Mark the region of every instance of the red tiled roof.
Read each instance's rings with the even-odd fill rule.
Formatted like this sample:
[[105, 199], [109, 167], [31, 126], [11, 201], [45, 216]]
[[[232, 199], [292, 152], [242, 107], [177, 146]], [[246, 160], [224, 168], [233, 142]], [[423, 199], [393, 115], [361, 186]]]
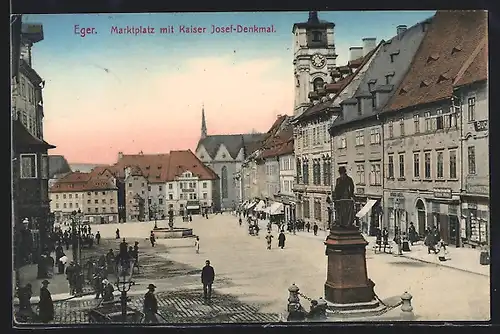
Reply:
[[480, 81], [487, 80], [488, 76], [488, 41], [486, 37], [485, 37], [480, 45], [478, 45], [478, 50], [470, 56], [472, 59], [465, 63], [463, 68], [459, 72], [455, 80], [454, 85], [455, 87], [467, 85], [472, 83]]
[[73, 172], [68, 174], [62, 178], [56, 181], [56, 183], [50, 188], [50, 192], [80, 192], [85, 191], [108, 190], [113, 190], [117, 189], [117, 188], [112, 179], [108, 177], [104, 176], [91, 175], [90, 173]]
[[183, 173], [188, 170], [199, 177], [199, 179], [204, 180], [213, 180], [218, 179], [218, 175], [210, 168], [204, 165], [202, 161], [198, 159], [196, 155], [190, 150], [184, 150], [180, 151], [170, 151], [170, 159], [168, 167], [167, 181], [171, 181]]
[[453, 89], [453, 82], [461, 68], [487, 34], [487, 15], [485, 11], [438, 11], [435, 16], [420, 46], [406, 75], [385, 107], [383, 111], [394, 111], [421, 104], [433, 102], [451, 97]]
[[147, 178], [149, 183], [162, 183], [174, 180], [176, 176], [180, 175], [187, 170], [198, 176], [202, 180], [212, 180], [218, 178], [217, 174], [211, 169], [202, 163], [191, 150], [185, 150], [181, 151], [172, 151], [168, 154], [150, 154], [124, 155], [119, 159], [117, 163], [107, 169], [111, 170], [118, 178], [125, 178], [125, 168], [132, 167], [132, 175], [141, 175]]
[[265, 147], [271, 144], [272, 141], [275, 137], [279, 131], [282, 125], [286, 120], [289, 117], [286, 115], [279, 115], [271, 127], [264, 136], [261, 147]]
[[293, 134], [293, 129], [290, 127], [280, 133], [273, 141], [271, 145], [262, 152], [262, 158], [266, 158], [279, 156], [292, 153], [294, 148], [293, 143], [294, 143]]

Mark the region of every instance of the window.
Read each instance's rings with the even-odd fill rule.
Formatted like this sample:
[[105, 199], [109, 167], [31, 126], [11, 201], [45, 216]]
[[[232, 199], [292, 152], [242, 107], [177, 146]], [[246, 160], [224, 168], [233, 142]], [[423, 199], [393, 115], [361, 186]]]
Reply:
[[102, 199], [102, 204], [105, 204], [106, 203], [106, 199]]
[[224, 199], [228, 198], [228, 176], [227, 167], [225, 166], [223, 166], [221, 170], [221, 190], [222, 198]]
[[389, 121], [388, 126], [388, 136], [389, 138], [393, 138], [394, 136], [393, 125], [393, 121]]
[[197, 198], [197, 194], [195, 193], [193, 193], [193, 199], [196, 200]]
[[72, 198], [72, 194], [70, 194], [68, 195], [71, 200]]
[[77, 192], [75, 195], [75, 198], [79, 198], [79, 194]]
[[364, 144], [364, 134], [363, 130], [358, 130], [360, 131], [356, 131], [356, 146], [363, 146]]
[[298, 157], [296, 160], [296, 178], [298, 183], [302, 182], [301, 181], [302, 167], [301, 161]]
[[167, 196], [169, 196], [169, 200], [173, 200], [173, 194], [171, 193]]
[[75, 203], [75, 208], [79, 208], [79, 204], [77, 203]]
[[169, 183], [168, 185], [169, 189], [173, 189], [173, 184]]
[[303, 170], [303, 183], [305, 184], [309, 184], [309, 165], [307, 160], [305, 160], [304, 159], [302, 168]]
[[393, 155], [389, 155], [388, 158], [388, 178], [393, 179], [394, 177], [394, 157]]
[[87, 212], [90, 213], [91, 212], [91, 208], [87, 208]]
[[318, 160], [314, 160], [313, 163], [313, 184], [316, 185], [320, 185], [321, 183], [321, 169], [320, 164]]
[[149, 185], [148, 187], [148, 191], [151, 191], [151, 186]]
[[405, 125], [404, 118], [401, 118], [399, 123], [400, 127], [400, 136], [405, 136]]
[[63, 203], [63, 208], [67, 208], [67, 203]]
[[420, 153], [414, 153], [413, 156], [413, 174], [414, 178], [420, 178]]
[[56, 209], [59, 209], [59, 203], [56, 203], [55, 205]]
[[364, 163], [359, 163], [356, 165], [357, 173], [356, 171], [357, 179], [357, 184], [362, 185], [366, 184], [365, 183], [365, 167]]
[[[323, 184], [326, 185], [331, 185], [331, 162], [330, 158], [326, 158], [323, 162]], [[292, 187], [290, 184], [290, 192]]]
[[426, 112], [424, 113], [425, 123], [425, 130], [426, 132], [430, 132], [432, 129], [432, 119], [430, 117], [430, 112]]
[[98, 204], [98, 199], [95, 199], [94, 202], [96, 204]]
[[91, 196], [91, 192], [87, 192], [87, 195], [90, 196]]
[[163, 198], [159, 198], [158, 201], [159, 205], [163, 205]]
[[208, 195], [207, 193], [203, 193], [203, 195], [202, 193], [203, 199], [207, 199]]
[[358, 116], [362, 116], [362, 103], [361, 105], [362, 100], [359, 98], [358, 97], [357, 104], [357, 112]]
[[183, 189], [183, 182], [180, 182], [179, 184], [179, 188], [182, 189]]
[[67, 197], [67, 195], [65, 194], [63, 194], [63, 199], [66, 199]]
[[436, 120], [436, 129], [439, 130], [444, 129], [444, 119], [442, 115], [443, 113], [442, 109], [438, 109], [436, 112], [437, 115]]
[[468, 121], [470, 122], [475, 121], [475, 106], [476, 98], [474, 97], [470, 97], [472, 98], [468, 98]]
[[87, 200], [87, 204], [91, 204], [91, 200], [89, 200], [91, 199]]
[[305, 198], [303, 202], [303, 212], [304, 218], [310, 218], [310, 202], [308, 198]]
[[46, 155], [42, 155], [41, 158], [41, 175], [42, 179], [49, 179], [49, 171], [48, 160], [48, 156]]
[[370, 184], [373, 185], [381, 185], [381, 167], [380, 163], [373, 163], [371, 164], [370, 179]]
[[475, 153], [475, 147], [473, 146], [469, 146], [468, 149], [468, 173], [471, 174], [476, 174], [476, 170]]
[[202, 186], [205, 190], [207, 187], [207, 182], [203, 182]]
[[371, 103], [372, 109], [375, 109], [376, 107], [376, 102], [377, 102], [376, 98], [376, 94], [375, 92], [371, 92]]
[[143, 181], [141, 184], [141, 187], [144, 187], [145, 185]]
[[321, 42], [322, 38], [322, 33], [318, 31], [313, 31], [312, 33], [313, 37], [312, 41], [315, 42]]
[[304, 145], [302, 146], [307, 147], [309, 146], [309, 129], [305, 129], [304, 132]]
[[102, 207], [101, 210], [102, 212], [106, 212], [106, 208], [104, 207]]
[[399, 154], [398, 158], [399, 162], [399, 178], [404, 178], [405, 176], [405, 158], [404, 154]]
[[161, 193], [162, 189], [162, 187], [163, 186], [159, 185], [158, 189]]
[[56, 194], [55, 197], [56, 201], [57, 200], [59, 199], [59, 195]]
[[315, 199], [314, 202], [314, 216], [315, 220], [320, 221], [321, 221], [322, 211], [322, 207], [320, 199]]
[[36, 154], [21, 154], [20, 157], [20, 174], [22, 179], [37, 178], [37, 163]]
[[114, 204], [114, 199], [110, 199], [110, 204]]
[[440, 151], [438, 151], [437, 154], [437, 178], [443, 178], [444, 176], [444, 152]]
[[431, 177], [431, 152], [426, 152], [424, 153], [425, 169], [425, 175], [424, 175], [426, 179], [430, 179]]
[[110, 207], [110, 212], [114, 212], [114, 207]]
[[97, 213], [99, 212], [97, 206], [95, 209], [96, 214]]
[[449, 178], [452, 179], [456, 179], [457, 177], [457, 151], [455, 150], [450, 150], [449, 153], [449, 160], [450, 158], [449, 167]]
[[72, 203], [69, 203], [69, 208], [72, 208], [73, 207]]
[[341, 136], [339, 139], [339, 148], [342, 149], [347, 147], [346, 138], [345, 136]]
[[370, 131], [370, 143], [373, 144], [380, 144], [380, 129], [378, 128], [372, 128]]
[[413, 116], [414, 124], [414, 130], [416, 134], [420, 133], [420, 123], [419, 116], [418, 114]]
[[327, 125], [325, 124], [323, 125], [324, 139], [324, 143], [328, 143], [329, 141], [330, 134], [329, 134]]

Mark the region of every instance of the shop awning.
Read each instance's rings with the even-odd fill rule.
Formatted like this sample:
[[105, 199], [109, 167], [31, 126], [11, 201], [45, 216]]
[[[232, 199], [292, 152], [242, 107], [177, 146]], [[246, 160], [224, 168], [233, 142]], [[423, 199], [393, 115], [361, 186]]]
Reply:
[[252, 207], [256, 205], [257, 202], [251, 202], [247, 204], [245, 208], [247, 209], [247, 210], [252, 208]]
[[265, 206], [265, 202], [261, 200], [262, 201], [259, 201], [254, 210], [257, 211], [263, 211], [263, 210]]
[[365, 216], [377, 201], [378, 200], [373, 200], [369, 199], [362, 209], [356, 214], [356, 217], [361, 218]]
[[284, 209], [284, 207], [283, 203], [277, 202], [276, 202], [272, 204], [270, 208], [270, 215], [275, 215], [282, 214]]
[[199, 205], [193, 205], [185, 207], [189, 210], [195, 210], [200, 208]]

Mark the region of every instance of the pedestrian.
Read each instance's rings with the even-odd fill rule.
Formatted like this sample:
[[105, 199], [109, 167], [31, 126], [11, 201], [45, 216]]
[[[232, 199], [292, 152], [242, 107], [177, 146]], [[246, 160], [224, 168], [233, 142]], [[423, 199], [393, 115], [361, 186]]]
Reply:
[[199, 253], [200, 245], [200, 240], [198, 236], [197, 235], [195, 242], [195, 249], [197, 254]]
[[42, 286], [40, 290], [40, 298], [38, 306], [39, 306], [39, 318], [42, 323], [48, 323], [54, 319], [54, 305], [51, 296], [51, 294], [48, 289], [49, 280], [42, 280]]
[[448, 253], [447, 251], [445, 242], [441, 239], [438, 242], [437, 246], [438, 248], [438, 260], [442, 262], [447, 260], [446, 257], [447, 253]]
[[410, 225], [408, 229], [408, 233], [410, 245], [413, 246], [413, 244], [418, 240], [416, 230], [413, 222], [410, 222]]
[[305, 225], [306, 229], [309, 234], [310, 231], [310, 226], [311, 228], [310, 223], [311, 222], [307, 222]]
[[376, 240], [376, 244], [375, 249], [376, 249], [378, 245], [379, 252], [380, 251], [382, 250], [382, 232], [380, 228], [381, 227], [376, 227], [375, 232]]
[[61, 257], [59, 258], [58, 263], [58, 273], [60, 274], [64, 274], [65, 272], [65, 266], [68, 260], [67, 256], [63, 253]]
[[386, 227], [384, 227], [382, 231], [383, 248], [384, 254], [386, 251], [386, 247], [390, 244], [388, 243], [389, 233]]
[[100, 297], [104, 295], [103, 290], [103, 281], [104, 279], [99, 272], [95, 273], [94, 272], [92, 279], [93, 279], [94, 287], [96, 294], [95, 299], [99, 299]]
[[313, 226], [313, 232], [315, 236], [316, 236], [318, 232], [318, 228], [319, 228], [316, 222], [315, 222]]
[[285, 235], [282, 230], [278, 237], [278, 248], [279, 246], [282, 250], [283, 249], [285, 245], [285, 241], [286, 239]]
[[192, 216], [193, 215], [189, 214], [189, 222], [192, 222]]
[[116, 234], [115, 239], [120, 239], [120, 231], [117, 227], [115, 234]]
[[272, 236], [271, 231], [268, 231], [268, 234], [266, 236], [267, 245], [267, 249], [270, 250], [271, 248], [272, 241], [273, 235]]
[[32, 290], [32, 285], [28, 282], [24, 288], [19, 288], [18, 292], [19, 304], [19, 310], [22, 311], [26, 311], [26, 312], [31, 314], [33, 313], [31, 304]]
[[215, 276], [214, 268], [210, 265], [210, 261], [206, 259], [206, 263], [202, 270], [201, 276], [201, 280], [203, 285], [204, 300], [211, 300], [212, 286]]
[[65, 272], [67, 281], [68, 281], [69, 285], [70, 295], [74, 295], [76, 292], [76, 280], [75, 276], [76, 274], [75, 269], [75, 265], [74, 261], [71, 261], [69, 266], [67, 267]]
[[151, 245], [153, 247], [154, 247], [156, 242], [155, 238], [154, 231], [151, 231], [150, 234], [150, 239], [149, 237]]
[[99, 246], [100, 242], [101, 236], [99, 231], [98, 230], [95, 236], [97, 246], [98, 244]]
[[157, 323], [158, 321], [156, 315], [158, 311], [158, 305], [156, 297], [154, 293], [156, 286], [153, 284], [149, 284], [148, 287], [148, 291], [145, 295], [144, 298], [143, 311], [145, 315], [145, 322], [148, 323]]
[[114, 294], [113, 296], [114, 290], [112, 283], [110, 282], [106, 279], [105, 278], [102, 282], [102, 284], [104, 288], [103, 298], [103, 302], [112, 302], [114, 299]]

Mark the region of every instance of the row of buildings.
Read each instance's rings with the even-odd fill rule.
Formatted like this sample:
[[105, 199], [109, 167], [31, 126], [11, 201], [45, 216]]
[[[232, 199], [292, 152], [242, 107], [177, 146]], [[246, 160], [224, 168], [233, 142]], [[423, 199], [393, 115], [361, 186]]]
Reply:
[[50, 206], [57, 222], [65, 222], [74, 211], [80, 211], [86, 221], [93, 223], [107, 223], [133, 221], [148, 221], [156, 219], [164, 219], [171, 210], [175, 215], [192, 214], [215, 210], [220, 207], [220, 195], [219, 178], [213, 170], [206, 166], [189, 150], [173, 151], [167, 154], [143, 154], [127, 155], [120, 152], [116, 163], [108, 166], [97, 166], [89, 172], [81, 172], [77, 171], [64, 174], [52, 182], [50, 189]]
[[387, 227], [392, 235], [397, 225], [405, 231], [412, 222], [419, 233], [424, 234], [426, 228], [436, 226], [446, 242], [457, 246], [470, 245], [474, 247], [489, 243], [489, 176], [487, 66], [488, 57], [487, 14], [483, 11], [438, 11], [434, 16], [411, 27], [398, 25], [393, 38], [377, 42], [375, 38], [364, 38], [360, 47], [350, 47], [350, 61], [341, 67], [335, 63], [334, 23], [319, 20], [316, 12], [310, 12], [309, 20], [293, 26], [295, 50], [294, 59], [296, 86], [294, 117], [282, 116], [259, 141], [260, 145], [249, 153], [234, 176], [240, 192], [240, 202], [262, 201], [283, 203], [286, 219], [295, 218], [315, 223], [326, 229], [332, 217], [330, 197], [339, 166], [345, 166], [356, 185], [356, 204], [362, 230], [373, 235], [376, 227]]
[[30, 260], [35, 261], [47, 244], [48, 233], [51, 228], [53, 220], [50, 212], [48, 191], [49, 171], [49, 165], [48, 150], [56, 148], [44, 140], [43, 122], [44, 112], [42, 93], [46, 83], [32, 66], [32, 49], [35, 44], [44, 40], [43, 26], [39, 24], [30, 24], [22, 23], [22, 15], [12, 15], [11, 20], [11, 128], [12, 140], [11, 144], [12, 196], [12, 221], [14, 256], [14, 264], [16, 269]]

